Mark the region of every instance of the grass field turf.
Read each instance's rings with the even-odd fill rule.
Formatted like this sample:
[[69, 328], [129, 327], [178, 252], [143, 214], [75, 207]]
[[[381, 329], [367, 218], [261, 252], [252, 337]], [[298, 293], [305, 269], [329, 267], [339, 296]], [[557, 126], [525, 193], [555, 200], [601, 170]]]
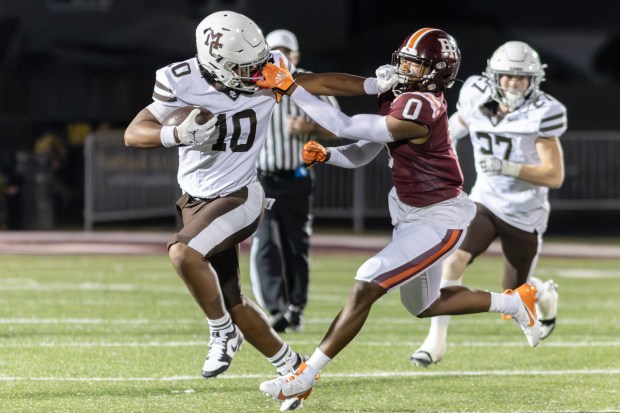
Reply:
[[[226, 374], [210, 381], [200, 378], [200, 369], [206, 352], [207, 330], [205, 319], [164, 256], [0, 256], [0, 412], [278, 412], [278, 404], [257, 391], [259, 382], [274, 375], [274, 368], [253, 348], [246, 343]], [[620, 412], [620, 269], [620, 259], [596, 260], [542, 258], [537, 273], [543, 280], [553, 276], [560, 286], [561, 300], [557, 331], [536, 349], [529, 348], [522, 332], [511, 322], [502, 321], [495, 313], [452, 318], [448, 353], [441, 363], [425, 370], [409, 364], [409, 355], [425, 337], [429, 321], [412, 318], [401, 306], [398, 293], [391, 293], [376, 304], [361, 334], [326, 368], [303, 412]], [[366, 254], [314, 254], [305, 332], [283, 336], [298, 351], [311, 354], [345, 300], [357, 267], [370, 255]], [[499, 289], [500, 259], [486, 256], [474, 262], [465, 279], [466, 284], [483, 289]], [[250, 295], [245, 255], [242, 261], [244, 291]]]

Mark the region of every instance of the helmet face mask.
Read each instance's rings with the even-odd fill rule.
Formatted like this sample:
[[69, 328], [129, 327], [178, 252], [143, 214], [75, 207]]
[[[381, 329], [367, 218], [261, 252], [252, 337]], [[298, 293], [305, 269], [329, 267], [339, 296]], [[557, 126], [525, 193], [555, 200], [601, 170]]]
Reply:
[[[541, 64], [538, 54], [535, 50], [525, 43], [517, 41], [510, 41], [501, 46], [496, 50], [488, 61], [486, 70], [483, 74], [490, 80], [492, 88], [492, 98], [510, 111], [516, 110], [535, 98], [538, 93], [540, 84], [544, 79], [546, 65]], [[529, 79], [527, 88], [520, 90], [511, 89], [502, 86], [502, 76], [525, 77]]]
[[207, 17], [196, 28], [197, 59], [203, 73], [211, 80], [219, 82], [227, 87], [245, 93], [253, 93], [260, 89], [255, 83], [261, 76], [260, 71], [269, 58], [269, 50], [262, 32], [254, 22], [245, 16], [231, 11], [215, 12]]
[[422, 90], [422, 84], [430, 71], [430, 69], [432, 62], [426, 61], [413, 56], [406, 56], [396, 53], [394, 53], [392, 57], [392, 65], [396, 67], [398, 75], [398, 83], [396, 87], [396, 91], [418, 90]]
[[454, 38], [442, 30], [430, 28], [423, 28], [407, 37], [398, 50], [393, 53], [392, 64], [397, 69], [399, 80], [394, 89], [396, 94], [409, 91], [440, 92], [446, 89], [452, 87], [459, 69], [461, 57], [458, 47]]

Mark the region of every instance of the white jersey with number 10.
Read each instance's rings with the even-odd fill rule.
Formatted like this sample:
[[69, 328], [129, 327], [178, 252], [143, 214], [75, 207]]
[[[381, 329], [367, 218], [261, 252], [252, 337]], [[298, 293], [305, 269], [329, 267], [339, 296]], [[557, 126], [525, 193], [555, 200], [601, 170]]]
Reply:
[[[210, 110], [218, 119], [220, 137], [215, 144], [204, 144], [178, 148], [179, 158], [178, 181], [181, 189], [194, 197], [203, 198], [213, 198], [230, 194], [256, 180], [256, 161], [265, 140], [267, 130], [275, 103], [273, 92], [269, 90], [261, 90], [251, 95], [240, 93], [230, 89], [218, 90], [206, 81], [201, 74], [196, 58], [190, 59], [169, 65], [157, 71], [152, 103], [147, 108], [160, 122], [177, 107], [197, 105]], [[281, 53], [272, 51], [273, 59], [284, 59], [292, 73], [296, 68], [291, 65]]]

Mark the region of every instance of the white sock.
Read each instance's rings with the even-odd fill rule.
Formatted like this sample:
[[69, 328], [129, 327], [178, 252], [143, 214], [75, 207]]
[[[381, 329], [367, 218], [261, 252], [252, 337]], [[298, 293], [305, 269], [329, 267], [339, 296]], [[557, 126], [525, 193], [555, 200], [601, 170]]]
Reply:
[[428, 341], [433, 348], [436, 342], [440, 341], [444, 341], [447, 334], [447, 330], [450, 320], [451, 316], [436, 316], [431, 318], [431, 323], [429, 331], [427, 338], [424, 343], [425, 345]]
[[503, 293], [490, 292], [491, 298], [491, 304], [488, 312], [502, 313], [509, 315], [516, 315], [518, 308], [518, 302], [515, 296]]
[[440, 283], [440, 289], [453, 286], [458, 286], [462, 285], [462, 278], [457, 279], [459, 280], [450, 280], [442, 279]]
[[322, 370], [332, 359], [327, 356], [318, 348], [317, 348], [310, 358], [306, 361], [306, 365], [314, 370], [314, 375]]
[[207, 318], [208, 323], [211, 333], [221, 332], [225, 333], [232, 332], [234, 329], [231, 317], [227, 312], [225, 315], [219, 319], [214, 320]]

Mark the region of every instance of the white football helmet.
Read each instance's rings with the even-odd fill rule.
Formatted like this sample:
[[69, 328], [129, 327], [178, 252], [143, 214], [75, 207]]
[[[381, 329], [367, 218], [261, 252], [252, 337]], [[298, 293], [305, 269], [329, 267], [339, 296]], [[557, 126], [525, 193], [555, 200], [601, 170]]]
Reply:
[[232, 89], [247, 93], [254, 93], [260, 88], [254, 83], [261, 75], [261, 70], [269, 57], [269, 49], [261, 30], [252, 20], [241, 14], [230, 11], [222, 11], [211, 14], [201, 21], [196, 30], [197, 58], [199, 64], [210, 80], [215, 80]]
[[[496, 101], [506, 106], [512, 111], [522, 106], [538, 95], [540, 83], [545, 80], [545, 71], [546, 65], [541, 64], [538, 53], [526, 43], [518, 41], [509, 41], [498, 48], [489, 60], [484, 75], [490, 79], [492, 87], [492, 98]], [[505, 90], [500, 87], [500, 78], [502, 75], [525, 76], [530, 78], [529, 85], [527, 89], [523, 91]]]

